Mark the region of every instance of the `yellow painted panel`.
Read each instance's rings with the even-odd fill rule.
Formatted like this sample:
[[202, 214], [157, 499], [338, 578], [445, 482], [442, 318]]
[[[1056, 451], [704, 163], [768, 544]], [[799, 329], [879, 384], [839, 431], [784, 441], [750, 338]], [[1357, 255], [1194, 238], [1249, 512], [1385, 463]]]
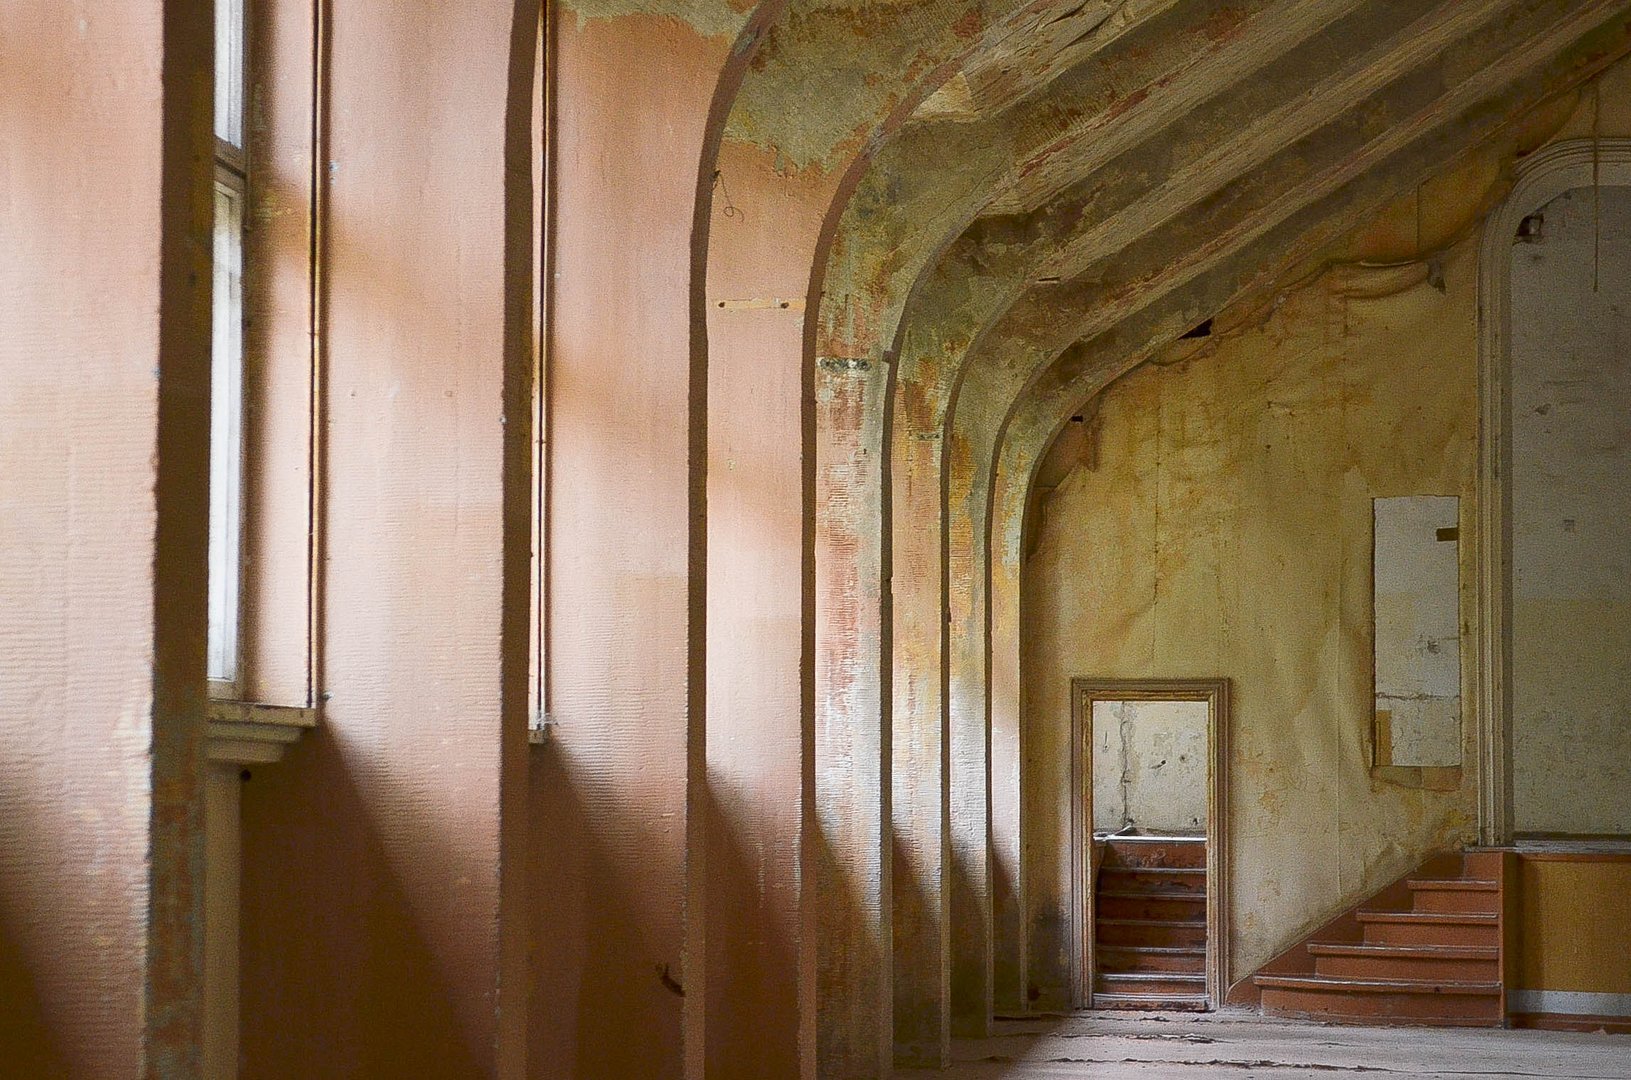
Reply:
[[1551, 859], [1520, 858], [1519, 871], [1517, 958], [1514, 989], [1610, 993], [1631, 993], [1631, 861], [1566, 861]]

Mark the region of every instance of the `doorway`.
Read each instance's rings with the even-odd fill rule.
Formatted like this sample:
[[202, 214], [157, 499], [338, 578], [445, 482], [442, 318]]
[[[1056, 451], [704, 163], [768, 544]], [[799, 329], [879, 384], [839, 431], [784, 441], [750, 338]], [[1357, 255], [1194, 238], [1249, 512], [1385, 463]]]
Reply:
[[1227, 836], [1226, 777], [1229, 685], [1227, 679], [1121, 680], [1079, 678], [1072, 681], [1072, 929], [1077, 948], [1072, 980], [1075, 1002], [1079, 1007], [1205, 1010], [1218, 1007], [1227, 988]]

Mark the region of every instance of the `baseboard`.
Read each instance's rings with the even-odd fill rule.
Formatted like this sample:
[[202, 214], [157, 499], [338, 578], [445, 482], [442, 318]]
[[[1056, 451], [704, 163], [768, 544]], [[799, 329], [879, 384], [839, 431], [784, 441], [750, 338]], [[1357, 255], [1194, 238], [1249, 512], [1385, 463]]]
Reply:
[[1631, 1034], [1631, 994], [1522, 989], [1507, 991], [1508, 1022], [1512, 1027], [1575, 1031], [1601, 1031]]

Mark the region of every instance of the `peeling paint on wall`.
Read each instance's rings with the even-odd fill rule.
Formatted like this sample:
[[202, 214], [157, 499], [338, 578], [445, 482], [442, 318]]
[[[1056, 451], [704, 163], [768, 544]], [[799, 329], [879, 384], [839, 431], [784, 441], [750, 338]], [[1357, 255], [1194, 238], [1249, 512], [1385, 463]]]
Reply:
[[1204, 834], [1207, 822], [1210, 705], [1204, 701], [1151, 701], [1094, 699], [1092, 715], [1093, 831], [1114, 832], [1131, 827], [1143, 833], [1174, 835]]
[[[1198, 359], [1136, 370], [1103, 394], [1095, 468], [1077, 465], [1050, 498], [1025, 581], [1025, 653], [1028, 898], [1033, 949], [1032, 980], [1044, 1001], [1068, 985], [1068, 947], [1059, 933], [1068, 893], [1067, 757], [1070, 677], [1231, 677], [1234, 685], [1230, 772], [1233, 898], [1228, 918], [1236, 973], [1245, 974], [1307, 931], [1415, 865], [1425, 854], [1470, 840], [1474, 814], [1472, 777], [1445, 791], [1401, 787], [1372, 777], [1371, 566], [1372, 499], [1433, 490], [1474, 498], [1476, 429], [1474, 245], [1464, 242], [1443, 257], [1443, 292], [1419, 275], [1414, 284], [1378, 298], [1344, 294], [1337, 276], [1291, 293], [1267, 320], [1222, 341]], [[1464, 542], [1459, 565], [1463, 591], [1474, 581]]]

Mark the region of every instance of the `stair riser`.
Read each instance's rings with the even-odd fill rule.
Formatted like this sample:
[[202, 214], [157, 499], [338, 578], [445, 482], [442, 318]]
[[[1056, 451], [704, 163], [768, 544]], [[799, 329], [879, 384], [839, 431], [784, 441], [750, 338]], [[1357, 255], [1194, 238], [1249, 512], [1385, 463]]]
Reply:
[[1420, 980], [1458, 982], [1493, 982], [1498, 980], [1498, 964], [1494, 961], [1401, 957], [1320, 956], [1315, 959], [1315, 974], [1323, 976], [1377, 980]]
[[1480, 891], [1439, 890], [1417, 890], [1413, 897], [1413, 909], [1420, 912], [1493, 914], [1498, 912], [1500, 900], [1499, 893]]
[[1205, 977], [1188, 979], [1178, 978], [1155, 980], [1132, 980], [1118, 979], [1114, 974], [1102, 973], [1095, 982], [1095, 993], [1151, 995], [1164, 995], [1177, 998], [1188, 998], [1206, 995]]
[[1097, 954], [1096, 962], [1101, 972], [1127, 972], [1132, 971], [1198, 974], [1204, 972], [1204, 955], [1189, 956], [1164, 954], [1133, 954], [1100, 949]]
[[1163, 947], [1204, 947], [1206, 943], [1206, 928], [1204, 923], [1186, 927], [1166, 927], [1148, 924], [1111, 925], [1101, 923], [1097, 929], [1097, 942], [1102, 945], [1141, 945]]
[[[1417, 1025], [1499, 1027], [1503, 1025], [1499, 962], [1502, 854], [1474, 853], [1463, 856], [1441, 855], [1426, 859], [1416, 872], [1349, 913], [1362, 932], [1363, 945], [1345, 937], [1308, 943], [1299, 955], [1291, 951], [1276, 959], [1277, 964], [1291, 964], [1279, 973], [1259, 974], [1254, 980], [1264, 1015], [1373, 1026]], [[1408, 896], [1409, 910], [1400, 912], [1398, 901]]]
[[1441, 924], [1367, 923], [1364, 930], [1365, 943], [1402, 945], [1495, 947], [1499, 944], [1497, 927], [1491, 926]]
[[1501, 1022], [1499, 996], [1393, 993], [1350, 993], [1342, 991], [1299, 990], [1265, 987], [1262, 992], [1262, 1010], [1265, 1015], [1315, 1018], [1374, 1024], [1440, 1022], [1498, 1026]]
[[1146, 1001], [1132, 1001], [1116, 1000], [1095, 994], [1092, 1004], [1092, 1008], [1135, 1011], [1192, 1012], [1206, 1012], [1210, 1006], [1204, 1001], [1151, 999]]
[[1182, 891], [1204, 896], [1206, 889], [1206, 875], [1204, 871], [1186, 871], [1179, 873], [1153, 873], [1148, 871], [1114, 867], [1105, 867], [1100, 870], [1099, 885], [1101, 889], [1117, 891]]
[[1110, 841], [1102, 865], [1106, 867], [1181, 867], [1205, 870], [1206, 862], [1205, 843], [1188, 843], [1124, 842]]
[[1106, 896], [1101, 894], [1098, 900], [1097, 915], [1102, 918], [1119, 919], [1188, 920], [1204, 920], [1207, 911], [1204, 894], [1191, 899]]

